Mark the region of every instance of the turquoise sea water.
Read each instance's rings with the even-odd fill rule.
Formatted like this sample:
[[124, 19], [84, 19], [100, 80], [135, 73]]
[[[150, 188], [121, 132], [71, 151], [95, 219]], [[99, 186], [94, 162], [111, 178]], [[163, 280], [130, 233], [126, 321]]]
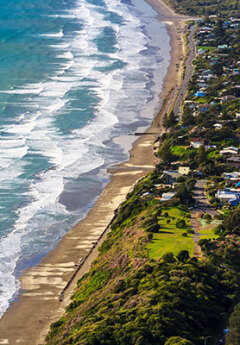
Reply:
[[116, 0], [41, 0], [9, 0], [1, 4], [0, 19], [0, 283], [0, 315], [6, 310], [11, 300], [16, 297], [19, 287], [18, 276], [24, 268], [37, 264], [42, 257], [54, 247], [69, 228], [85, 215], [94, 202], [108, 180], [107, 166], [128, 158], [124, 148], [116, 144], [114, 138], [134, 132], [140, 126], [146, 126], [150, 123], [153, 110], [158, 103], [157, 95], [169, 63], [169, 39], [165, 26], [157, 21], [155, 12], [144, 1]]

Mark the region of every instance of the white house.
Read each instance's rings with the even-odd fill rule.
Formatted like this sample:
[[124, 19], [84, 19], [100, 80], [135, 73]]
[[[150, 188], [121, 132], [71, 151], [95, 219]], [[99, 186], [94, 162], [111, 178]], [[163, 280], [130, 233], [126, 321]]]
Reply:
[[226, 179], [229, 179], [235, 181], [240, 179], [240, 172], [236, 171], [235, 172], [223, 173], [223, 177]]
[[163, 193], [162, 195], [162, 199], [160, 200], [165, 201], [169, 200], [177, 193], [170, 192], [166, 193]]
[[238, 154], [238, 148], [236, 147], [225, 147], [227, 148], [223, 148], [223, 150], [220, 150], [220, 154], [223, 155], [233, 155]]
[[223, 127], [222, 124], [218, 123], [217, 123], [212, 126], [216, 129], [221, 129]]
[[186, 166], [182, 166], [181, 168], [180, 166], [178, 170], [179, 174], [184, 175], [188, 175], [189, 171], [190, 173], [190, 168]]
[[239, 196], [237, 192], [233, 192], [229, 190], [218, 190], [218, 191], [215, 195], [215, 197], [219, 199], [220, 200], [224, 201], [228, 201], [232, 199], [239, 199]]
[[195, 148], [197, 149], [201, 147], [202, 146], [204, 146], [204, 148], [208, 148], [207, 149], [211, 147], [210, 144], [210, 142], [208, 140], [200, 138], [195, 138], [191, 139], [190, 145]]

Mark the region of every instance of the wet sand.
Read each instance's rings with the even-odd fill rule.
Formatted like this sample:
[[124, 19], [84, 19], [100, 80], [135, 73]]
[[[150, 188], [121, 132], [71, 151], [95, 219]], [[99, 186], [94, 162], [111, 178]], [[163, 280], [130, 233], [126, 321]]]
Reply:
[[163, 114], [171, 106], [176, 90], [181, 84], [181, 69], [176, 66], [183, 59], [183, 45], [182, 30], [186, 17], [176, 15], [159, 0], [150, 0], [148, 1], [159, 14], [159, 19], [166, 23], [171, 39], [171, 61], [167, 75], [164, 80], [163, 88], [160, 95], [161, 105], [166, 97], [168, 101], [159, 113], [154, 125], [147, 130], [145, 135], [141, 135], [134, 144], [130, 154], [129, 161], [119, 164], [108, 170], [111, 175], [111, 181], [105, 188], [97, 201], [84, 220], [80, 222], [64, 236], [57, 247], [46, 256], [39, 265], [25, 271], [21, 279], [21, 292], [17, 301], [12, 304], [0, 321], [0, 344], [8, 344], [13, 345], [17, 344], [30, 345], [43, 344], [45, 336], [51, 323], [55, 321], [62, 315], [79, 278], [90, 269], [91, 264], [98, 254], [98, 246], [105, 238], [108, 231], [108, 226], [112, 219], [116, 210], [136, 181], [154, 168], [158, 161], [154, 153], [154, 141], [162, 133], [161, 122]]

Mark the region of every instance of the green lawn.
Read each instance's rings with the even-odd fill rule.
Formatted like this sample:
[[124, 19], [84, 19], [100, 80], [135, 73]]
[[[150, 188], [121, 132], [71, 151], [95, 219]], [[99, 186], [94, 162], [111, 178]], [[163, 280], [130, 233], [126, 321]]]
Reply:
[[212, 46], [199, 46], [196, 48], [201, 49], [207, 51], [213, 51], [217, 48], [216, 47]]
[[[176, 255], [182, 250], [188, 250], [191, 256], [194, 249], [194, 243], [191, 234], [188, 234], [188, 237], [183, 237], [182, 233], [186, 232], [190, 225], [190, 219], [186, 217], [187, 213], [182, 211], [177, 207], [172, 207], [162, 211], [163, 215], [166, 211], [169, 215], [169, 217], [162, 217], [164, 216], [159, 217], [159, 223], [161, 226], [160, 232], [153, 235], [153, 241], [148, 245], [149, 253], [149, 257], [156, 259], [168, 252], [172, 252]], [[179, 219], [184, 219], [187, 224], [187, 227], [183, 229], [176, 228], [176, 221]], [[171, 223], [167, 224], [167, 219], [171, 219]], [[171, 218], [175, 216], [175, 219]]]
[[200, 104], [204, 104], [207, 103], [206, 98], [204, 97], [196, 97], [195, 102]]
[[189, 155], [191, 151], [192, 152], [196, 150], [193, 148], [189, 148], [188, 146], [184, 145], [177, 145], [175, 146], [171, 146], [171, 152], [175, 155], [179, 157], [179, 159], [184, 158], [184, 160], [185, 158], [186, 160]]
[[176, 155], [181, 156], [182, 156], [185, 154], [187, 147], [184, 145], [185, 146], [181, 145], [177, 145], [175, 146], [171, 146], [171, 152]]
[[215, 150], [208, 153], [208, 155], [209, 158], [215, 158], [220, 157], [219, 152], [218, 154], [218, 150]]

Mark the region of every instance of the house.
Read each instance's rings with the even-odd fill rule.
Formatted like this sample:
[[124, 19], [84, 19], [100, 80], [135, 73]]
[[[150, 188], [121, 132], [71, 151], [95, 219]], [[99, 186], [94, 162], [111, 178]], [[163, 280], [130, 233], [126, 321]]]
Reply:
[[196, 107], [196, 106], [195, 102], [194, 102], [190, 100], [185, 100], [184, 103], [185, 104], [187, 105], [189, 109], [195, 109]]
[[210, 32], [214, 29], [212, 27], [208, 26], [205, 26], [201, 27], [201, 30], [205, 32]]
[[194, 170], [194, 176], [198, 177], [196, 178], [201, 178], [203, 175], [204, 174], [200, 171], [196, 170]]
[[234, 154], [232, 155], [238, 154], [238, 148], [236, 147], [225, 147], [227, 148], [222, 148], [224, 149], [219, 151], [220, 155], [230, 155]]
[[226, 179], [229, 179], [233, 181], [238, 181], [240, 178], [240, 172], [234, 171], [236, 172], [223, 173], [223, 177]]
[[177, 193], [171, 192], [167, 192], [169, 193], [163, 193], [162, 195], [162, 199], [160, 200], [165, 201], [169, 200]]
[[142, 194], [142, 197], [148, 196], [152, 195], [152, 193], [148, 192], [146, 192]]
[[193, 133], [197, 131], [198, 131], [198, 127], [196, 126], [194, 127], [187, 132], [192, 133]]
[[209, 73], [212, 73], [211, 69], [206, 69], [208, 70], [204, 70], [202, 73], [203, 76], [209, 75]]
[[230, 149], [236, 152], [238, 152], [238, 147], [230, 146], [231, 147], [227, 147], [226, 149]]
[[240, 199], [238, 198], [232, 198], [234, 199], [230, 199], [228, 202], [230, 205], [234, 207], [234, 206], [238, 206], [240, 201]]
[[203, 75], [202, 78], [208, 80], [209, 80], [214, 77], [214, 78], [218, 78], [215, 76], [211, 73], [210, 73], [206, 75]]
[[221, 98], [222, 102], [227, 101], [235, 100], [236, 98], [236, 96], [232, 95], [226, 95], [222, 97]]
[[218, 45], [218, 49], [220, 50], [225, 49], [229, 49], [229, 48], [227, 44], [222, 44], [224, 45]]
[[192, 139], [191, 140], [190, 145], [193, 147], [197, 149], [201, 147], [202, 146], [204, 146], [206, 148], [210, 148], [210, 142], [208, 140], [200, 138], [194, 138]]
[[208, 104], [199, 104], [198, 106], [198, 110], [201, 112], [207, 112], [209, 109], [210, 105]]
[[173, 187], [172, 186], [171, 184], [157, 184], [153, 186], [158, 190], [169, 188]]
[[222, 201], [228, 201], [234, 199], [239, 199], [239, 196], [237, 192], [230, 191], [229, 189], [225, 189], [223, 190], [218, 190], [218, 191], [215, 195], [216, 198]]
[[218, 123], [217, 123], [212, 126], [216, 129], [221, 129], [223, 127], [222, 124]]
[[203, 49], [198, 49], [198, 55], [202, 55], [206, 53], [207, 52]]
[[240, 167], [240, 156], [232, 156], [228, 158], [227, 157], [226, 162], [227, 164], [233, 167]]
[[180, 175], [188, 175], [189, 171], [190, 173], [190, 168], [186, 166], [181, 166], [183, 167], [179, 167], [178, 171]]
[[207, 95], [205, 93], [201, 91], [197, 91], [195, 94], [196, 97], [204, 97]]
[[[206, 85], [205, 81], [201, 82], [199, 82], [198, 85], [200, 88], [206, 88], [207, 87], [207, 83]], [[196, 95], [196, 94], [195, 93], [195, 95]]]
[[235, 115], [238, 120], [240, 117], [240, 113], [236, 113]]
[[165, 170], [162, 175], [161, 178], [164, 182], [164, 183], [168, 184], [172, 184], [171, 185], [176, 182], [177, 178], [178, 178], [182, 175], [176, 170]]

